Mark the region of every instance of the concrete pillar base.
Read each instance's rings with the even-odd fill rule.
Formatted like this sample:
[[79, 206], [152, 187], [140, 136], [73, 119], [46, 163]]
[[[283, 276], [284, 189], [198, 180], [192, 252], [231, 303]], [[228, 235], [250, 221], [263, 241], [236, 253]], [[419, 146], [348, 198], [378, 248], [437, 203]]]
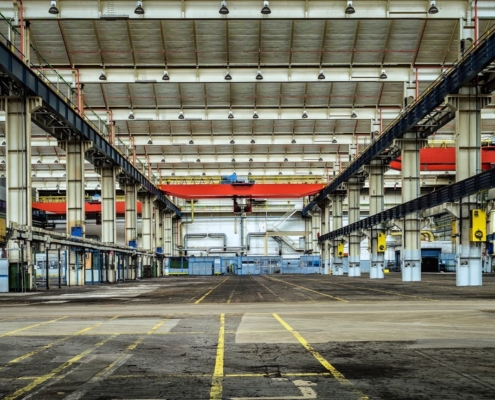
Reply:
[[403, 249], [402, 271], [402, 281], [405, 282], [417, 281], [421, 281], [421, 250], [411, 250]]
[[348, 276], [351, 277], [360, 277], [361, 275], [360, 261], [359, 256], [349, 256], [348, 261], [349, 261]]
[[477, 246], [464, 246], [460, 245], [460, 254], [458, 257], [456, 269], [456, 286], [482, 286], [482, 267], [481, 248]]
[[333, 259], [331, 264], [332, 270], [332, 275], [339, 276], [345, 275], [344, 274], [344, 267], [342, 259], [339, 258], [337, 262], [337, 259]]
[[384, 270], [385, 266], [384, 261], [384, 256], [381, 254], [375, 254], [377, 255], [372, 255], [370, 262], [370, 279], [384, 279]]

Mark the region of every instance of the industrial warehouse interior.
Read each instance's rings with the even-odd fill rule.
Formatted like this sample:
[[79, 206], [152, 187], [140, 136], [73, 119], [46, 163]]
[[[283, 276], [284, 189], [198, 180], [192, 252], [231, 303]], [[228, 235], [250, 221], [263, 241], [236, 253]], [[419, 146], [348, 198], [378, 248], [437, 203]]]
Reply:
[[323, 399], [494, 399], [495, 354], [495, 2], [488, 0], [84, 0], [0, 0], [0, 398], [10, 399], [230, 399], [234, 400]]

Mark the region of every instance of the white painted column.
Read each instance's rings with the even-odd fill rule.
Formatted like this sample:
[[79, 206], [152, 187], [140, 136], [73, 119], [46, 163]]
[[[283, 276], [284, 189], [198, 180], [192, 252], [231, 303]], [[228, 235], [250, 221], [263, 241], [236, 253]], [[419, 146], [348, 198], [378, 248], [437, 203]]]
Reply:
[[[91, 142], [79, 140], [77, 137], [67, 141], [59, 142], [59, 145], [66, 153], [66, 233], [70, 235], [73, 228], [78, 228], [82, 229], [82, 237], [85, 237], [85, 175], [84, 171], [85, 153], [91, 146]], [[69, 251], [69, 265], [70, 273], [69, 284], [73, 286], [85, 285], [84, 259], [81, 252], [73, 251]]]
[[[335, 193], [329, 196], [332, 203], [332, 231], [342, 228], [343, 224], [343, 201], [345, 197], [345, 192], [341, 191], [340, 193]], [[332, 245], [331, 247], [332, 253], [330, 261], [331, 261], [332, 274], [337, 276], [343, 275], [344, 271], [344, 257], [339, 257], [337, 252], [338, 246], [342, 241], [342, 240], [337, 239], [332, 241]]]
[[[102, 242], [105, 243], [115, 244], [117, 242], [116, 229], [116, 179], [118, 169], [111, 167], [106, 167], [102, 168], [97, 168], [96, 172], [101, 175], [101, 209], [102, 231]], [[109, 268], [107, 279], [108, 283], [115, 283], [117, 279], [116, 269]]]
[[[363, 185], [363, 180], [359, 177], [351, 177], [347, 183], [348, 195], [348, 225], [359, 221], [360, 217], [360, 190]], [[360, 259], [360, 254], [361, 232], [356, 231], [349, 234], [349, 264], [348, 277], [357, 277], [361, 276]]]
[[[490, 101], [490, 97], [476, 94], [477, 89], [473, 87], [467, 87], [461, 89], [458, 95], [448, 97], [447, 102], [456, 109], [456, 181], [466, 179], [481, 172], [481, 111]], [[456, 286], [482, 286], [482, 261], [481, 242], [470, 242], [470, 236], [471, 210], [478, 208], [479, 201], [476, 194], [461, 199], [459, 209], [459, 217], [456, 222], [458, 227], [458, 235], [456, 239]]]
[[[144, 193], [139, 195], [139, 199], [142, 205], [142, 212], [141, 216], [142, 224], [142, 246], [143, 250], [154, 251], [153, 246], [152, 240], [153, 232], [153, 227], [152, 218], [153, 220], [152, 197], [148, 193]], [[147, 256], [145, 261], [143, 261], [143, 265], [150, 265], [153, 271], [153, 257]]]
[[[425, 139], [419, 138], [417, 132], [407, 132], [402, 138], [395, 141], [401, 149], [402, 165], [402, 202], [404, 203], [421, 196], [420, 183], [420, 164], [419, 153], [426, 143]], [[404, 219], [402, 233], [402, 255], [401, 259], [402, 281], [421, 281], [421, 244], [419, 214], [416, 212], [407, 215]]]
[[[321, 232], [320, 230], [321, 235], [325, 234], [330, 232], [330, 210], [331, 202], [329, 199], [325, 199], [323, 207], [324, 207], [323, 212], [323, 216], [321, 219]], [[329, 274], [330, 258], [330, 241], [326, 240], [321, 244], [322, 254], [323, 274]]]
[[[155, 236], [155, 249], [157, 250], [160, 248], [163, 255], [163, 228], [164, 210], [155, 202], [155, 230], [154, 228]], [[159, 257], [161, 258], [157, 258], [157, 276], [163, 276], [163, 257]]]
[[165, 212], [164, 217], [163, 225], [164, 225], [163, 251], [165, 259], [164, 261], [165, 265], [164, 271], [164, 275], [168, 276], [169, 272], [169, 267], [170, 259], [173, 255], [173, 213], [169, 212]]
[[[371, 164], [366, 166], [366, 169], [369, 174], [369, 215], [371, 216], [384, 211], [384, 174], [388, 168], [381, 159], [371, 160]], [[371, 228], [370, 233], [370, 279], [384, 279], [384, 258], [385, 252], [378, 249], [378, 233], [385, 233], [379, 227], [375, 226]]]
[[[40, 98], [10, 98], [8, 99], [0, 99], [0, 106], [5, 112], [6, 117], [5, 121], [6, 159], [6, 175], [7, 179], [6, 186], [6, 200], [7, 204], [6, 223], [7, 228], [13, 222], [22, 225], [32, 226], [32, 191], [31, 168], [31, 113], [37, 110], [42, 104]], [[22, 287], [34, 289], [32, 276], [34, 271], [32, 267], [33, 259], [31, 243], [27, 241], [21, 245], [24, 250], [20, 250], [19, 242], [11, 240], [8, 244], [8, 259], [10, 264], [20, 264], [26, 273], [23, 273], [28, 282]]]
[[133, 183], [128, 183], [123, 186], [125, 193], [125, 244], [130, 246], [133, 242], [137, 248], [137, 194], [138, 186]]
[[320, 248], [318, 242], [319, 233], [321, 233], [321, 209], [316, 206], [311, 212], [311, 219], [312, 219], [311, 223], [312, 233], [311, 237], [312, 241], [311, 248], [313, 255], [320, 255]]

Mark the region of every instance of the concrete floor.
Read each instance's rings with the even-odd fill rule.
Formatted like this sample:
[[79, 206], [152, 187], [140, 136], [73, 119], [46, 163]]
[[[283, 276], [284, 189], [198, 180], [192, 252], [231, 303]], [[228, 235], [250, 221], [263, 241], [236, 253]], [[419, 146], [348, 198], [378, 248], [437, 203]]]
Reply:
[[495, 275], [483, 275], [483, 287], [456, 287], [454, 274], [423, 274], [423, 282], [403, 283], [399, 274], [391, 274], [381, 281], [372, 281], [366, 276], [354, 278], [317, 275], [170, 277], [118, 284], [54, 289], [48, 292], [0, 294], [0, 397], [10, 399], [310, 399], [494, 399], [495, 393]]

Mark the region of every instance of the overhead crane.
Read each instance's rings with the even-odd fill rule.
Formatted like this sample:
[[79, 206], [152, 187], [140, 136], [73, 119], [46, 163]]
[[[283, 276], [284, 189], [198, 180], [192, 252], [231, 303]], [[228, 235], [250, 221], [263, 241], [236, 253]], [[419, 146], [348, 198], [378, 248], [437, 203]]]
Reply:
[[[442, 103], [447, 95], [455, 93], [466, 84], [476, 78], [478, 74], [491, 64], [495, 59], [495, 30], [487, 32], [458, 62], [442, 75], [431, 85], [425, 91], [415, 102], [408, 106], [400, 116], [377, 138], [343, 171], [302, 210], [302, 215], [306, 216], [318, 204], [325, 200], [327, 196], [342, 188], [343, 184], [362, 171], [364, 166], [369, 164], [373, 159], [382, 158], [390, 162], [400, 155], [392, 146], [394, 140], [402, 137], [406, 133], [412, 130], [418, 133], [420, 138], [426, 138], [450, 121], [455, 118], [455, 113]], [[485, 83], [487, 93], [493, 85], [494, 77], [490, 77]], [[322, 235], [319, 242], [324, 241]]]

